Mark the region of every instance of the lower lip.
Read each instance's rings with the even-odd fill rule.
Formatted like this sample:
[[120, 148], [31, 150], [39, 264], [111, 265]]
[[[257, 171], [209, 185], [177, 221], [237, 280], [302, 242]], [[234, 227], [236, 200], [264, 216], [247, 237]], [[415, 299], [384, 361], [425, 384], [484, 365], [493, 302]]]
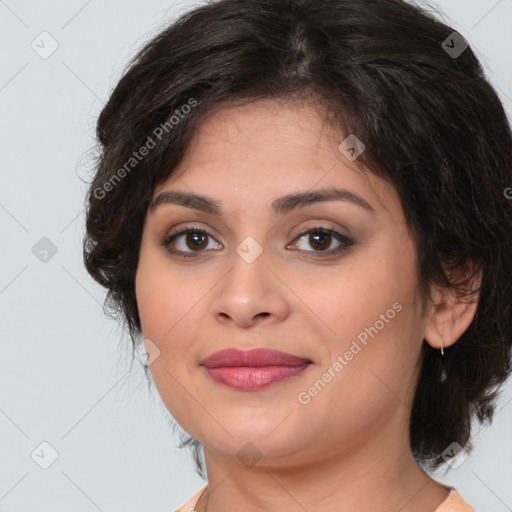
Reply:
[[247, 391], [261, 389], [282, 381], [296, 376], [300, 374], [310, 367], [310, 363], [299, 366], [272, 366], [250, 367], [231, 367], [205, 368], [213, 380], [222, 384], [238, 389]]

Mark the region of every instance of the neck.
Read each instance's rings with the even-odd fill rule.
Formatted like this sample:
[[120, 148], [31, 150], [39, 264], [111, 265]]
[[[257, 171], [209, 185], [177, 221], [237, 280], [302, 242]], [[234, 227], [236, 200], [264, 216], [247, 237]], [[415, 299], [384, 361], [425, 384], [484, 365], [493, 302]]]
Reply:
[[257, 512], [268, 512], [278, 510], [295, 510], [299, 507], [305, 510], [321, 510], [327, 512], [362, 512], [379, 510], [385, 512], [433, 512], [446, 498], [450, 490], [429, 477], [417, 464], [412, 456], [407, 442], [399, 444], [382, 430], [370, 440], [366, 440], [358, 446], [351, 445], [350, 450], [331, 452], [322, 457], [312, 453], [301, 453], [302, 459], [310, 462], [301, 464], [296, 460], [285, 465], [281, 460], [269, 459], [266, 463], [263, 458], [251, 467], [246, 466], [237, 459], [229, 458], [205, 446], [205, 459], [209, 483], [207, 492], [203, 494], [196, 507], [197, 512], [223, 512], [227, 510], [248, 509]]

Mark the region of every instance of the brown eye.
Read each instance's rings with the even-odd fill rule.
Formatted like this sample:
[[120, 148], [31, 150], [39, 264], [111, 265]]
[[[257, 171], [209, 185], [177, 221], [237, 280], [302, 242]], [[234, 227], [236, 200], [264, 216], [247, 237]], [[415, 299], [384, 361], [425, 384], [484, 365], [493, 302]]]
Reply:
[[[297, 249], [302, 252], [311, 253], [319, 255], [335, 255], [350, 247], [354, 244], [353, 240], [337, 232], [337, 231], [320, 226], [316, 226], [296, 234], [294, 240], [299, 240], [290, 246]], [[219, 244], [213, 247], [209, 247], [210, 239], [214, 240], [208, 232], [199, 228], [188, 228], [167, 237], [163, 240], [162, 245], [167, 251], [173, 255], [188, 257], [196, 257], [210, 250], [217, 250], [223, 247]], [[307, 250], [308, 244], [314, 250]]]
[[194, 257], [204, 252], [208, 247], [211, 236], [208, 232], [198, 228], [189, 228], [169, 236], [163, 240], [162, 245], [172, 254], [177, 254], [186, 257]]
[[[336, 254], [353, 245], [353, 240], [333, 230], [319, 226], [314, 226], [303, 231], [297, 234], [294, 240], [299, 240], [294, 245], [300, 250], [305, 252], [324, 253], [331, 255]], [[312, 251], [307, 249], [308, 245], [314, 249]], [[332, 247], [333, 242], [338, 244], [333, 248]], [[300, 242], [302, 238], [304, 241]]]
[[198, 249], [202, 249], [206, 248], [207, 244], [207, 239], [208, 235], [203, 233], [198, 232], [190, 232], [186, 233], [185, 238], [185, 243], [187, 247], [193, 250]]
[[331, 244], [332, 240], [332, 235], [329, 233], [309, 233], [309, 242], [313, 248], [321, 250], [325, 250], [329, 248]]

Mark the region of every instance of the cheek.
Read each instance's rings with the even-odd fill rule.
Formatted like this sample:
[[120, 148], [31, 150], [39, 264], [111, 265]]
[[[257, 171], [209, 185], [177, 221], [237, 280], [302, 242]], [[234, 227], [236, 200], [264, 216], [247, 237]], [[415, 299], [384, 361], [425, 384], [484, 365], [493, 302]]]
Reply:
[[[173, 374], [180, 374], [182, 379], [186, 372], [191, 371], [194, 362], [191, 358], [191, 349], [195, 346], [191, 342], [197, 334], [196, 330], [204, 319], [199, 318], [200, 312], [200, 301], [205, 293], [203, 287], [191, 281], [190, 273], [182, 270], [172, 270], [165, 258], [153, 249], [147, 250], [142, 248], [136, 276], [136, 296], [143, 337], [151, 340], [158, 348], [160, 352], [158, 363]], [[159, 366], [150, 365], [152, 373]]]
[[156, 277], [159, 273], [155, 269], [151, 270], [152, 266], [141, 251], [141, 254], [135, 281], [137, 305], [144, 337], [152, 339], [161, 337], [163, 326], [163, 319], [166, 318], [162, 314], [167, 298], [161, 285], [158, 281]]
[[[377, 382], [379, 377], [393, 389], [405, 389], [410, 383], [421, 344], [421, 320], [417, 303], [417, 281], [414, 252], [412, 246], [404, 245], [395, 250], [391, 240], [387, 248], [380, 247], [365, 252], [365, 258], [358, 258], [344, 270], [329, 276], [324, 285], [316, 287], [317, 293], [309, 293], [308, 304], [318, 315], [321, 322], [329, 327], [329, 332], [324, 339], [329, 355], [323, 366], [332, 365], [340, 355], [347, 361], [342, 372], [353, 383], [357, 381], [360, 393], [371, 395], [383, 385]], [[344, 393], [343, 385], [337, 392]]]
[[[398, 310], [405, 310], [413, 301], [416, 282], [412, 266], [409, 262], [398, 258], [389, 258], [387, 263], [381, 252], [380, 257], [372, 254], [363, 260], [359, 259], [353, 264], [337, 272], [326, 275], [323, 283], [317, 280], [314, 289], [309, 285], [307, 289], [308, 304], [317, 314], [320, 320], [330, 328], [330, 335], [333, 340], [346, 340], [353, 337], [376, 324], [379, 331], [390, 331], [390, 326], [399, 324], [404, 314]], [[305, 294], [306, 289], [301, 294]]]
[[183, 362], [188, 361], [190, 343], [184, 336], [188, 317], [194, 302], [192, 297], [187, 298], [183, 293], [184, 289], [174, 277], [169, 275], [165, 265], [151, 254], [146, 254], [142, 249], [136, 276], [136, 296], [143, 337], [150, 340], [158, 347], [159, 353], [149, 367], [153, 382], [164, 404], [173, 417], [181, 424], [195, 424], [194, 410], [190, 403], [190, 396], [183, 387], [189, 381], [191, 368]]
[[170, 272], [170, 266], [166, 263], [164, 255], [147, 244], [143, 239], [135, 281], [137, 305], [144, 336], [149, 338], [153, 337], [161, 341], [172, 333], [173, 327], [191, 306], [187, 306], [190, 301], [185, 292], [188, 288], [181, 283], [184, 278], [180, 275], [175, 275]]

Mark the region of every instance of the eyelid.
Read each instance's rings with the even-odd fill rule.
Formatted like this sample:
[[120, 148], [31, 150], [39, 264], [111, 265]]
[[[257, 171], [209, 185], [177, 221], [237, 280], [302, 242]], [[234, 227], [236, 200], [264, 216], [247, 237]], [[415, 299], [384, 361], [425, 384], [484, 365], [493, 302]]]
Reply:
[[[320, 258], [339, 254], [353, 246], [355, 242], [352, 238], [337, 231], [337, 228], [328, 227], [321, 225], [317, 222], [303, 227], [294, 231], [290, 236], [294, 238], [284, 247], [287, 248], [292, 244], [302, 237], [315, 232], [324, 233], [328, 234], [337, 240], [341, 246], [332, 250], [314, 251], [316, 250], [309, 251], [298, 249], [296, 252], [317, 254]], [[208, 254], [212, 250], [188, 251], [172, 250], [167, 247], [178, 238], [192, 232], [201, 234], [214, 240], [219, 244], [211, 233], [206, 229], [196, 226], [183, 226], [175, 229], [170, 233], [165, 235], [161, 245], [172, 255], [187, 257], [198, 257]]]
[[296, 238], [304, 235], [311, 231], [317, 230], [320, 231], [324, 231], [334, 235], [335, 234], [339, 235], [344, 238], [348, 240], [350, 239], [350, 236], [339, 232], [337, 227], [330, 226], [330, 227], [323, 225], [317, 221], [313, 221], [313, 222], [306, 225], [293, 231], [290, 236], [295, 240]]
[[202, 254], [206, 254], [206, 251], [186, 251], [172, 250], [167, 247], [177, 239], [191, 232], [194, 232], [202, 234], [210, 238], [216, 240], [209, 231], [203, 228], [196, 226], [186, 226], [179, 228], [175, 228], [172, 232], [165, 235], [161, 243], [162, 246], [170, 253], [174, 255], [180, 255], [186, 257], [196, 257]]
[[[317, 223], [315, 224], [306, 226], [296, 231], [294, 231], [292, 243], [306, 235], [317, 232], [322, 233], [326, 233], [330, 235], [340, 243], [340, 248], [322, 251], [309, 251], [299, 250], [299, 252], [317, 254], [321, 257], [321, 255], [337, 255], [343, 252], [353, 246], [355, 242], [352, 238], [337, 231], [337, 229], [325, 227]], [[289, 243], [286, 247], [289, 247]]]

